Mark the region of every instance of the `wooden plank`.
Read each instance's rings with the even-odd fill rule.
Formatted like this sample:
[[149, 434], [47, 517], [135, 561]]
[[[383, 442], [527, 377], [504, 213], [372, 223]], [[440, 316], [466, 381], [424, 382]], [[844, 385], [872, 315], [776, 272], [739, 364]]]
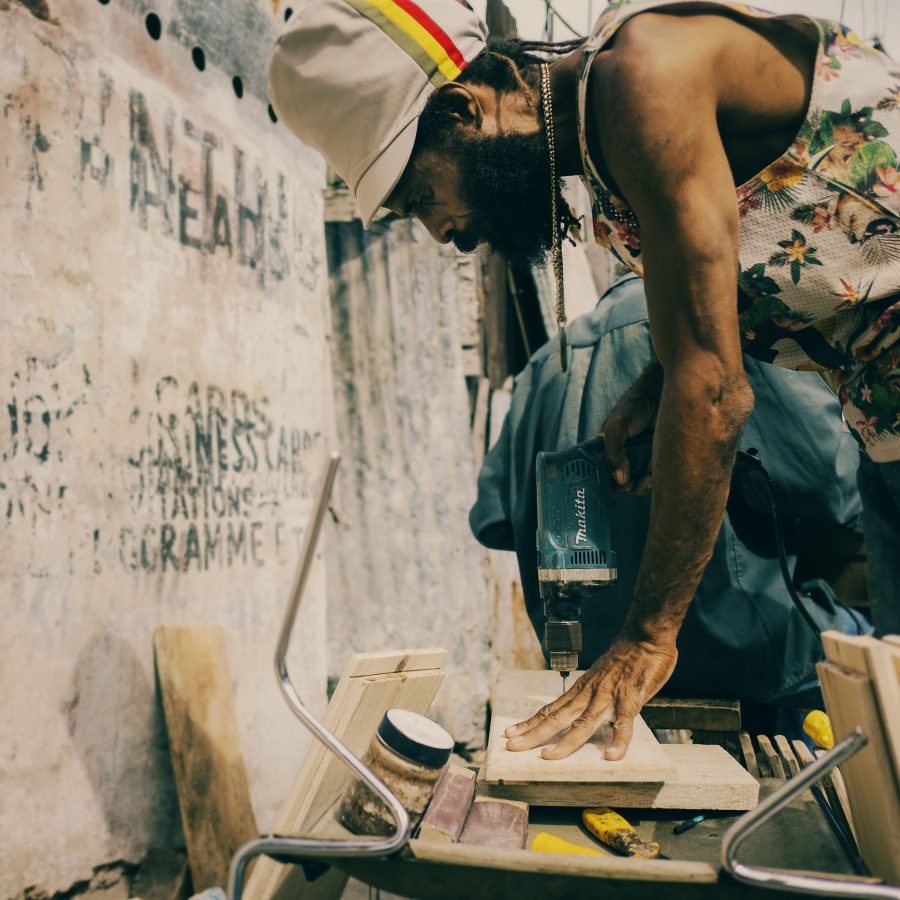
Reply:
[[428, 840], [444, 842], [453, 842], [458, 840], [474, 797], [476, 772], [469, 768], [451, 764], [441, 777], [420, 824], [417, 837], [421, 840]]
[[[425, 714], [444, 679], [439, 667], [446, 658], [446, 650], [426, 649], [374, 654], [356, 654], [349, 662], [344, 676], [340, 679], [323, 718], [323, 724], [358, 756], [363, 755], [385, 711], [394, 706]], [[315, 741], [304, 759], [273, 827], [273, 833], [287, 835], [308, 831], [340, 795], [350, 779], [349, 770], [319, 743]], [[328, 879], [329, 889], [324, 893], [318, 881], [310, 884], [299, 867], [282, 865], [268, 858], [259, 858], [251, 872], [244, 894], [245, 900], [265, 900], [285, 898], [339, 897], [347, 878]]]
[[745, 766], [750, 775], [756, 778], [760, 777], [759, 766], [758, 768], [755, 752], [750, 735], [746, 732], [740, 732], [739, 738], [742, 755]]
[[377, 675], [426, 670], [441, 669], [446, 660], [447, 651], [439, 648], [398, 650], [384, 653], [357, 653], [352, 656], [344, 673], [344, 677], [353, 677]]
[[823, 633], [822, 639], [828, 660], [844, 669], [870, 677], [895, 776], [900, 782], [900, 648], [871, 636], [852, 636], [831, 631]]
[[890, 883], [900, 883], [900, 855], [896, 852], [900, 844], [900, 794], [887, 748], [870, 679], [866, 676], [844, 670], [832, 663], [819, 663], [817, 668], [836, 740], [843, 739], [854, 727], [860, 727], [869, 739], [868, 745], [843, 764], [842, 771], [845, 778], [862, 856], [872, 873]]
[[[830, 806], [834, 814], [845, 833], [852, 835], [856, 839], [848, 804], [844, 803], [836, 790], [833, 777], [835, 769], [822, 778], [819, 783], [824, 791]], [[817, 759], [803, 740], [795, 739], [792, 743], [796, 758], [803, 769]]]
[[609, 806], [615, 808], [645, 808], [699, 810], [745, 810], [753, 808], [758, 800], [759, 782], [722, 748], [711, 745], [693, 745], [669, 744], [660, 746], [670, 770], [662, 782], [640, 781], [619, 782], [577, 782], [546, 784], [519, 784], [489, 783], [479, 778], [476, 789], [479, 795], [522, 800], [536, 806]]
[[800, 766], [789, 743], [784, 735], [774, 735], [774, 741], [784, 766], [787, 768], [790, 778], [800, 772]]
[[625, 758], [618, 761], [605, 760], [604, 753], [613, 738], [612, 725], [603, 725], [590, 741], [569, 757], [559, 760], [543, 760], [540, 748], [517, 752], [506, 750], [505, 729], [529, 716], [559, 694], [559, 676], [554, 671], [507, 671], [498, 677], [492, 698], [492, 718], [485, 765], [484, 780], [490, 783], [544, 785], [547, 793], [552, 795], [556, 782], [644, 781], [659, 782], [671, 771], [656, 739], [640, 718], [635, 721], [633, 738]]
[[487, 378], [481, 378], [478, 383], [471, 427], [471, 439], [475, 471], [481, 468], [487, 449], [487, 434], [490, 405], [491, 384]]
[[694, 729], [708, 731], [739, 731], [741, 726], [741, 706], [739, 700], [717, 699], [656, 697], [650, 700], [642, 709], [642, 716], [646, 724], [652, 729]]
[[[828, 793], [827, 785], [830, 784], [835, 793], [835, 797], [838, 804], [843, 812], [851, 832], [858, 845], [859, 841], [854, 822], [851, 808], [843, 776], [838, 768], [834, 768], [823, 781], [826, 785], [826, 793]], [[828, 751], [818, 747], [813, 753], [817, 758], [825, 755]]]
[[768, 764], [772, 777], [782, 780], [785, 780], [785, 774], [784, 767], [779, 756], [768, 737], [764, 735], [757, 735], [757, 742]]
[[180, 627], [166, 626], [155, 629], [154, 638], [156, 664], [189, 863], [195, 892], [226, 884], [231, 858], [242, 844], [258, 836], [240, 744], [232, 688], [222, 630], [216, 627]]

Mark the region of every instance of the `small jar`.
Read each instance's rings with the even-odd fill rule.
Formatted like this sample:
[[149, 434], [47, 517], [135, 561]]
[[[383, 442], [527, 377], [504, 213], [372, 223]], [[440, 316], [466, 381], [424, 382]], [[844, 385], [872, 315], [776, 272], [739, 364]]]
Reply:
[[[389, 788], [409, 813], [412, 829], [417, 825], [430, 801], [437, 782], [447, 766], [454, 744], [452, 736], [438, 724], [419, 714], [404, 709], [391, 709], [386, 712], [363, 759], [368, 768]], [[337, 816], [344, 827], [356, 834], [387, 836], [396, 831], [394, 818], [384, 801], [362, 780], [356, 780], [346, 791]]]

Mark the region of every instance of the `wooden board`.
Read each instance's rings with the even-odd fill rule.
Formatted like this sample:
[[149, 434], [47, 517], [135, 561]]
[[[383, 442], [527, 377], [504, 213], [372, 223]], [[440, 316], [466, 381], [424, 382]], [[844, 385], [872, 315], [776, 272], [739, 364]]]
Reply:
[[842, 739], [855, 727], [860, 727], [869, 739], [868, 745], [840, 766], [846, 782], [855, 826], [863, 858], [873, 874], [891, 883], [900, 885], [900, 797], [870, 680], [867, 676], [845, 670], [832, 663], [819, 663], [817, 667], [836, 741]]
[[154, 633], [156, 665], [162, 697], [172, 762], [194, 891], [226, 885], [231, 857], [242, 844], [258, 836], [240, 744], [232, 690], [222, 630], [216, 627], [160, 627]]
[[900, 781], [900, 649], [890, 642], [869, 636], [851, 636], [832, 631], [823, 633], [822, 640], [828, 660], [846, 670], [870, 676], [878, 709], [893, 764], [895, 777]]
[[723, 748], [712, 745], [673, 745], [660, 745], [668, 770], [663, 781], [536, 783], [512, 784], [477, 781], [478, 795], [521, 800], [535, 806], [608, 806], [612, 807], [693, 810], [747, 810], [756, 806], [760, 784]]
[[643, 707], [642, 716], [646, 724], [652, 729], [685, 729], [724, 732], [729, 731], [739, 731], [741, 727], [741, 707], [740, 700], [716, 699], [655, 697]]
[[551, 794], [556, 783], [592, 782], [663, 781], [665, 774], [673, 771], [652, 732], [640, 718], [635, 720], [634, 734], [626, 756], [617, 762], [604, 759], [604, 752], [612, 741], [613, 731], [611, 724], [602, 726], [590, 741], [570, 756], [560, 760], [541, 759], [541, 747], [517, 752], [506, 750], [505, 729], [531, 715], [558, 695], [560, 682], [558, 673], [544, 670], [504, 672], [498, 677], [492, 697], [492, 717], [483, 778], [488, 783], [547, 785]]
[[[379, 654], [358, 654], [352, 658], [331, 699], [324, 717], [323, 724], [357, 755], [362, 757], [386, 709], [398, 707], [426, 714], [444, 678], [440, 669], [447, 651], [430, 649], [401, 651]], [[314, 742], [303, 761], [274, 825], [273, 833], [282, 835], [297, 834], [310, 829], [336, 801], [350, 780], [349, 770], [319, 743]], [[338, 874], [337, 880], [331, 873], [310, 884], [299, 867], [282, 865], [268, 858], [260, 858], [254, 865], [244, 892], [244, 900], [269, 900], [275, 898], [339, 897], [347, 876]]]

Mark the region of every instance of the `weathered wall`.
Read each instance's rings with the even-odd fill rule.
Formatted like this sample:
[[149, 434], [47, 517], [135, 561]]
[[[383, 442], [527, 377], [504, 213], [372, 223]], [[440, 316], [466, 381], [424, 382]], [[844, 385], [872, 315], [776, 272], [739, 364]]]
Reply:
[[[278, 23], [269, 3], [179, 0], [153, 3], [163, 26], [158, 43], [146, 35], [142, 0], [49, 0], [54, 22], [40, 21], [13, 0], [0, 1], [0, 270], [4, 275], [0, 307], [0, 570], [4, 617], [0, 646], [0, 897], [14, 896], [30, 885], [62, 890], [107, 860], [140, 858], [150, 845], [171, 845], [179, 831], [153, 670], [151, 634], [157, 623], [219, 623], [225, 630], [245, 756], [259, 823], [264, 828], [291, 778], [306, 738], [278, 697], [270, 662], [302, 528], [306, 522], [331, 425], [326, 335], [328, 320], [319, 163], [267, 115], [264, 97], [265, 52]], [[322, 701], [325, 681], [324, 568], [313, 579], [294, 662], [303, 693]], [[205, 72], [194, 67], [189, 49], [207, 36]], [[234, 74], [243, 79], [243, 100], [231, 87]]]
[[473, 259], [434, 243], [419, 224], [409, 221], [377, 226], [367, 234], [356, 219], [326, 225], [332, 297], [332, 352], [339, 442], [345, 457], [333, 504], [338, 521], [329, 529], [329, 673], [338, 675], [351, 651], [418, 646], [444, 646], [450, 651], [446, 681], [436, 701], [436, 713], [460, 742], [483, 744], [492, 616], [485, 555], [468, 530], [467, 512], [474, 499], [476, 469], [470, 437], [470, 404], [464, 368], [479, 313]]

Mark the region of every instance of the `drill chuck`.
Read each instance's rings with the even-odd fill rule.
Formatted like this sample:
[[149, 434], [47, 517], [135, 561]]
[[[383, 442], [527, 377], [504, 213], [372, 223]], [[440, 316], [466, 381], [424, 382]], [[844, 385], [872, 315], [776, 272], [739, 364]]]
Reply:
[[580, 652], [582, 648], [582, 626], [580, 620], [548, 620], [545, 624], [545, 642], [550, 661], [550, 666], [552, 670], [561, 672], [566, 674], [578, 668]]

